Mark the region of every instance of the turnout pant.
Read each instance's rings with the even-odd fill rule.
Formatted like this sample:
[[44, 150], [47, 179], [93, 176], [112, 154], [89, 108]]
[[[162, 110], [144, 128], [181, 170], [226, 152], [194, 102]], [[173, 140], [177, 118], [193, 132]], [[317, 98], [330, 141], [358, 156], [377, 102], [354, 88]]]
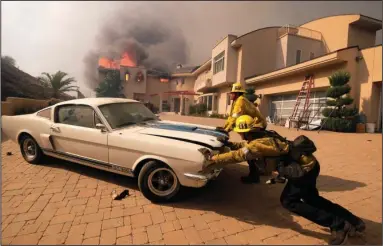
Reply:
[[251, 177], [255, 179], [259, 179], [260, 178], [260, 174], [259, 169], [256, 162], [258, 161], [256, 160], [250, 160], [246, 163], [248, 163], [249, 169], [249, 177]]
[[330, 201], [320, 196], [316, 186], [316, 181], [320, 171], [320, 167], [318, 163], [313, 169], [304, 176], [296, 180], [288, 180], [288, 181], [281, 195], [280, 200], [283, 207], [296, 214], [324, 227], [328, 227], [332, 230], [339, 230], [343, 229], [345, 220], [354, 225], [358, 223], [358, 218], [346, 209], [341, 206]]

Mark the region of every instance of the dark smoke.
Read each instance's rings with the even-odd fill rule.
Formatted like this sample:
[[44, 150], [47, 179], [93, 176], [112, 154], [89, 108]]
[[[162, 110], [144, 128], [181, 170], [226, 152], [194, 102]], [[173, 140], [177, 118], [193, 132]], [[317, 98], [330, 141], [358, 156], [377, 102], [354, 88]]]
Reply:
[[155, 4], [150, 4], [150, 7], [138, 8], [134, 10], [130, 8], [123, 9], [110, 19], [100, 30], [99, 34], [96, 38], [96, 48], [88, 52], [84, 58], [85, 68], [85, 74], [88, 86], [93, 89], [99, 84], [97, 70], [99, 57], [106, 57], [110, 59], [120, 59], [121, 54], [127, 52], [136, 59], [137, 65], [152, 69], [160, 70], [168, 72], [175, 68], [176, 64], [185, 64], [188, 60], [188, 46], [181, 30], [171, 21], [166, 17], [172, 13], [166, 9], [157, 8]]

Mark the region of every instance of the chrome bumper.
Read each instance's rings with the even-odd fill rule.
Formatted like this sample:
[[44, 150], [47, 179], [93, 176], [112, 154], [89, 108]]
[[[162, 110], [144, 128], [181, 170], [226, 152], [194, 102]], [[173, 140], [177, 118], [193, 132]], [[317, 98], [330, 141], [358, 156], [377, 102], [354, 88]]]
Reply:
[[196, 187], [202, 187], [206, 185], [208, 181], [214, 179], [219, 176], [220, 172], [221, 174], [222, 169], [217, 169], [207, 174], [200, 174], [184, 173], [184, 176], [189, 179], [197, 182]]

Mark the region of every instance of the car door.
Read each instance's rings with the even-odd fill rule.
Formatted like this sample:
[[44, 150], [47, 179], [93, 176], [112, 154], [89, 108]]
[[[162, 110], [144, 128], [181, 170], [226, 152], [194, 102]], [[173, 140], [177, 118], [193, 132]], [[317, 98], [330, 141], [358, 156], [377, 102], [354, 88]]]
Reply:
[[96, 129], [96, 123], [101, 123], [97, 114], [93, 108], [87, 105], [61, 105], [55, 108], [54, 123], [51, 127], [51, 135], [53, 140], [54, 150], [58, 153], [83, 160], [103, 162], [104, 163], [108, 163], [108, 148], [107, 143], [108, 137], [108, 133], [99, 129]]

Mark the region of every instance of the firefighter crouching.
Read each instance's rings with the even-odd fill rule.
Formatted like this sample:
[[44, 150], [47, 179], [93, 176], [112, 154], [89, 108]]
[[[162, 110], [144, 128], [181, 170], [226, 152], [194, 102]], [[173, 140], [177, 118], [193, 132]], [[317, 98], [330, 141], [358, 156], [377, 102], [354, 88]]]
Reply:
[[280, 199], [282, 206], [291, 212], [301, 216], [321, 226], [330, 228], [331, 232], [330, 245], [339, 245], [344, 244], [347, 239], [348, 235], [353, 236], [357, 233], [362, 233], [365, 229], [365, 223], [359, 218], [344, 208], [320, 196], [316, 186], [316, 181], [320, 171], [320, 167], [319, 163], [313, 154], [316, 150], [314, 143], [305, 136], [300, 136], [291, 142], [283, 138], [274, 132], [257, 131], [257, 129], [250, 129], [254, 122], [252, 117], [248, 116], [242, 116], [237, 119], [234, 131], [238, 132], [246, 142], [238, 143], [229, 143], [231, 151], [221, 154], [211, 155], [206, 149], [205, 154], [206, 159], [203, 172], [209, 172], [214, 169], [221, 168], [226, 165], [251, 160], [260, 156], [267, 158], [280, 156], [280, 160], [275, 167], [274, 176], [287, 179], [287, 183], [281, 195]]
[[[251, 116], [254, 120], [254, 124], [257, 125], [259, 130], [265, 130], [267, 126], [266, 120], [263, 116], [258, 109], [256, 105], [249, 101], [244, 95], [245, 92], [242, 87], [240, 83], [234, 83], [230, 95], [232, 102], [230, 113], [227, 119], [223, 128], [217, 126], [217, 130], [227, 133], [233, 130], [237, 118], [243, 115]], [[242, 183], [259, 183], [259, 177], [260, 173], [259, 166], [264, 166], [264, 160], [260, 158], [256, 160], [255, 159], [248, 162], [249, 168], [249, 176], [241, 177]]]

